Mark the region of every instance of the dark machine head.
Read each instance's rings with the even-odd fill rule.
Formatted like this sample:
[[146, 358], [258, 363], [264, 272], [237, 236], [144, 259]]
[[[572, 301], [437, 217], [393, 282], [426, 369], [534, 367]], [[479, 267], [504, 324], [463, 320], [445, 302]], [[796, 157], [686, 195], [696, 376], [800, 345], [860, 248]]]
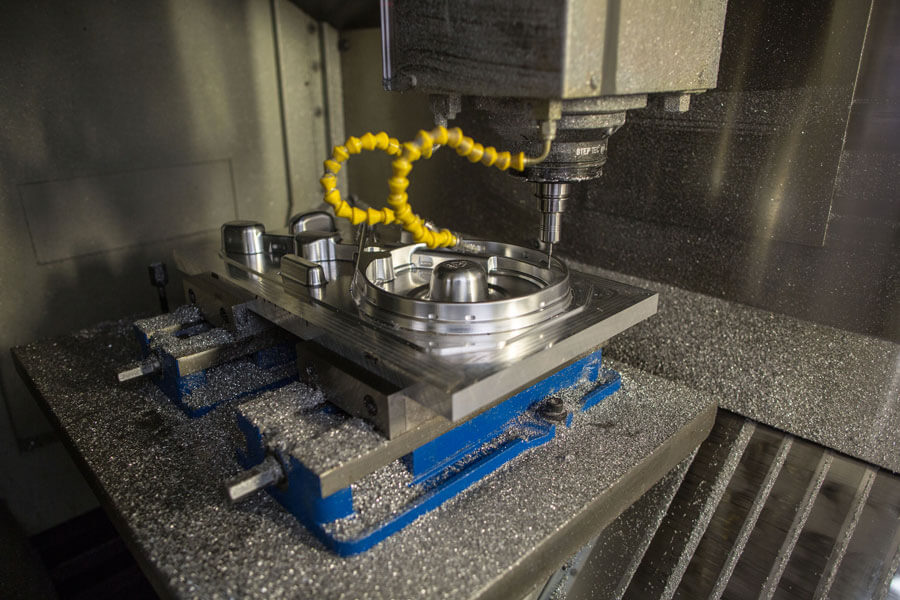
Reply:
[[512, 4], [498, 0], [454, 2], [443, 0], [382, 0], [381, 16], [384, 88], [390, 90], [417, 90], [431, 94], [431, 105], [437, 124], [446, 124], [465, 107], [490, 113], [489, 126], [514, 150], [545, 158], [522, 171], [525, 178], [533, 184], [541, 217], [540, 238], [549, 249], [561, 238], [560, 214], [565, 210], [572, 183], [598, 178], [606, 161], [608, 138], [624, 124], [628, 110], [646, 108], [649, 102], [669, 112], [683, 112], [689, 109], [691, 95], [716, 86], [727, 0], [706, 0], [688, 4], [666, 0], [644, 0], [624, 3], [619, 0], [533, 0]]

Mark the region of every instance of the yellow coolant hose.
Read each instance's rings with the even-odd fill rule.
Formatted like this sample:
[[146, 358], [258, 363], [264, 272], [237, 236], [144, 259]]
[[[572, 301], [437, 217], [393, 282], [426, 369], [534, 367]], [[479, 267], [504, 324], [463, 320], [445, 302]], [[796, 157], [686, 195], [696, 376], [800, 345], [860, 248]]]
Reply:
[[[425, 226], [424, 220], [411, 209], [406, 191], [409, 184], [408, 176], [415, 161], [421, 158], [430, 159], [435, 144], [446, 145], [456, 150], [457, 154], [468, 158], [472, 163], [480, 162], [486, 166], [493, 166], [501, 170], [512, 168], [521, 171], [527, 166], [542, 161], [549, 152], [550, 140], [545, 141], [544, 151], [539, 157], [527, 158], [522, 151], [514, 155], [507, 151], [499, 152], [494, 147], [486, 147], [465, 136], [459, 128], [448, 129], [439, 126], [429, 132], [421, 130], [413, 141], [402, 143], [383, 132], [377, 134], [367, 133], [359, 137], [350, 136], [344, 145], [335, 147], [331, 157], [324, 162], [325, 172], [320, 181], [324, 191], [324, 201], [333, 207], [336, 216], [348, 219], [354, 225], [364, 222], [373, 225], [380, 223], [389, 224], [396, 221], [407, 231], [411, 233], [416, 243], [424, 243], [430, 248], [454, 246], [459, 240], [448, 228], [435, 231]], [[397, 157], [392, 163], [393, 175], [388, 182], [390, 192], [387, 201], [391, 208], [363, 210], [349, 205], [339, 194], [336, 175], [341, 170], [341, 164], [351, 156], [365, 150], [371, 151], [377, 149]]]

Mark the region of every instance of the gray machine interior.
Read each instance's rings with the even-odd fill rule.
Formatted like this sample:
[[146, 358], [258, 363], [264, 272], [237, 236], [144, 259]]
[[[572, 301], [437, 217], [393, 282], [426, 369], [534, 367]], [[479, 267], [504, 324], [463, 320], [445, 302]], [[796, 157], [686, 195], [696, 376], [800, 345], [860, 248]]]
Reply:
[[[590, 127], [560, 129], [556, 167], [517, 178], [438, 153], [417, 167], [409, 194], [416, 211], [457, 232], [532, 248], [547, 248], [571, 268], [659, 292], [659, 314], [615, 338], [603, 351], [643, 390], [634, 397], [637, 406], [656, 407], [663, 419], [671, 401], [700, 412], [703, 398], [722, 407], [712, 438], [595, 537], [535, 594], [581, 597], [748, 597], [762, 591], [770, 597], [895, 597], [900, 543], [900, 242], [900, 48], [900, 4], [891, 0], [815, 0], [738, 3], [698, 2], [699, 22], [680, 22], [677, 2], [560, 2], [532, 15], [533, 37], [511, 28], [508, 39], [474, 38], [465, 44], [492, 43], [501, 64], [523, 48], [542, 48], [525, 59], [564, 65], [555, 76], [507, 79], [489, 69], [440, 67], [411, 34], [393, 46], [394, 72], [383, 69], [379, 8], [364, 2], [160, 2], [133, 6], [12, 3], [1, 8], [0, 143], [0, 278], [4, 283], [0, 347], [13, 347], [115, 318], [155, 312], [156, 294], [147, 282], [146, 264], [170, 259], [172, 247], [215, 241], [222, 222], [250, 217], [278, 229], [299, 211], [321, 208], [321, 159], [348, 134], [385, 130], [404, 141], [444, 117], [481, 142], [535, 152], [541, 141], [538, 127], [524, 131], [502, 117], [520, 110], [469, 96], [496, 85], [496, 96], [569, 98], [648, 94], [643, 103], [602, 105]], [[95, 506], [97, 502], [5, 354], [0, 361], [0, 496], [27, 535], [39, 532]], [[381, 157], [361, 157], [349, 166], [341, 182], [361, 205], [382, 206], [389, 163]], [[423, 575], [423, 589], [461, 598], [479, 589], [445, 588], [464, 555], [448, 560], [447, 576]], [[569, 183], [562, 217], [540, 216], [549, 196], [532, 184]], [[661, 72], [652, 68], [664, 52], [684, 52], [684, 63], [707, 65], [701, 72]], [[454, 5], [451, 17], [511, 18], [486, 2]], [[638, 52], [657, 26], [680, 44]], [[587, 139], [603, 158], [573, 166], [570, 155]], [[452, 2], [395, 3], [411, 11], [446, 11]], [[390, 580], [374, 574], [346, 588], [360, 594]], [[207, 589], [241, 594], [241, 579], [224, 578]], [[265, 536], [246, 518], [233, 535]], [[551, 33], [563, 29], [584, 43], [568, 47]], [[202, 581], [216, 577], [212, 559], [197, 568]], [[763, 574], [747, 567], [773, 547]], [[174, 267], [170, 301], [184, 300]], [[218, 527], [215, 513], [201, 514], [206, 527]], [[506, 497], [484, 499], [500, 513]], [[779, 526], [797, 535], [765, 537]], [[565, 20], [583, 10], [595, 20]], [[588, 56], [604, 56], [595, 74]], [[549, 467], [536, 461], [536, 482]], [[270, 501], [273, 523], [284, 520]], [[206, 506], [198, 493], [185, 502]], [[606, 45], [591, 46], [599, 30]], [[157, 550], [177, 551], [164, 539]], [[260, 560], [284, 560], [261, 551]]]

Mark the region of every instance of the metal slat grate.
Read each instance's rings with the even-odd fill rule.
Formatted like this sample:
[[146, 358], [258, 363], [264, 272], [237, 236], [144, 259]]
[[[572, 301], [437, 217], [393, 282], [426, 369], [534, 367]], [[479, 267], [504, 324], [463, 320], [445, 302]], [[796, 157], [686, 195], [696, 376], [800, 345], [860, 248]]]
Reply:
[[[849, 528], [854, 520], [852, 517], [867, 470], [862, 464], [836, 455], [795, 544], [792, 548], [785, 567], [771, 597], [781, 600], [814, 598], [820, 583], [827, 575], [835, 548], [840, 555], [840, 539], [846, 523]], [[773, 589], [771, 581], [768, 589]]]
[[772, 462], [760, 489], [760, 493], [755, 500], [749, 514], [747, 516], [734, 544], [716, 581], [714, 588], [710, 594], [710, 598], [719, 599], [725, 590], [737, 562], [744, 550], [748, 539], [756, 525], [759, 516], [768, 499], [775, 482], [783, 466], [792, 445], [792, 438], [785, 436], [781, 441], [775, 458]]
[[814, 505], [816, 499], [833, 461], [833, 454], [827, 450], [822, 455], [816, 469], [815, 475], [809, 482], [798, 510], [790, 524], [787, 535], [779, 550], [774, 563], [759, 594], [760, 599], [767, 599], [772, 598], [784, 572], [796, 544], [801, 534]]
[[[868, 498], [832, 584], [830, 596], [834, 598], [877, 598], [887, 594], [881, 590], [893, 576], [897, 564], [887, 558], [896, 555], [900, 546], [900, 478], [881, 471], [875, 474], [874, 481]], [[881, 557], [882, 561], [874, 560]]]
[[619, 599], [623, 596], [646, 551], [684, 478], [691, 463], [696, 455], [695, 451], [623, 513], [596, 538], [592, 551], [582, 569], [583, 575], [574, 579], [567, 596], [571, 599], [605, 597]]
[[696, 550], [675, 594], [675, 598], [686, 599], [717, 596], [716, 589], [723, 571], [730, 571], [729, 561], [735, 561], [739, 556], [758, 514], [781, 466], [790, 444], [784, 437], [762, 427], [757, 426]]
[[813, 597], [820, 600], [827, 599], [840, 565], [844, 557], [862, 512], [865, 506], [873, 485], [876, 473], [875, 469], [867, 467], [857, 487], [850, 509], [847, 513], [836, 538], [836, 541], [829, 556], [827, 565], [820, 578]]
[[[628, 598], [794, 599], [869, 598], [900, 600], [900, 477], [891, 473], [722, 410], [708, 439], [698, 448], [687, 471], [683, 462], [599, 536], [590, 556], [565, 590], [561, 587], [552, 595], [554, 599], [611, 598]], [[671, 501], [660, 502], [665, 493]]]
[[667, 515], [650, 545], [624, 596], [630, 598], [672, 597], [698, 545], [755, 429], [755, 423], [720, 410], [716, 424], [707, 441], [702, 444], [682, 486], [674, 498]]
[[800, 530], [794, 527], [795, 522], [802, 523], [824, 478], [831, 459], [825, 457], [821, 448], [800, 440], [792, 439], [791, 448], [769, 494], [727, 583], [724, 594], [724, 598], [756, 598], [778, 562], [784, 557], [783, 548], [792, 547]]

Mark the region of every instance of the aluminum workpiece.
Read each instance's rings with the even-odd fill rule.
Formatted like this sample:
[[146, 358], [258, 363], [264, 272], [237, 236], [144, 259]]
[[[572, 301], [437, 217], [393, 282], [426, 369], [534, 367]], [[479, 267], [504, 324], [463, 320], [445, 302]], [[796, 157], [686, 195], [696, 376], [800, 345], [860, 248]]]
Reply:
[[[318, 235], [314, 244], [301, 234], [296, 241], [301, 254], [239, 253], [208, 245], [185, 248], [176, 253], [178, 268], [186, 274], [213, 273], [254, 296], [248, 308], [303, 339], [314, 339], [321, 345], [398, 386], [396, 397], [409, 399], [454, 423], [524, 388], [591, 351], [610, 338], [655, 313], [658, 297], [638, 288], [569, 271], [563, 263], [539, 251], [494, 242], [466, 241], [455, 250], [429, 250], [418, 244], [389, 248], [367, 246], [355, 257], [355, 244], [341, 244], [335, 235]], [[484, 271], [488, 298], [478, 302], [455, 302], [430, 298], [432, 276], [444, 263], [466, 259]], [[256, 228], [256, 224], [225, 225], [225, 239], [230, 239], [236, 226]], [[324, 256], [336, 259], [309, 260]]]

